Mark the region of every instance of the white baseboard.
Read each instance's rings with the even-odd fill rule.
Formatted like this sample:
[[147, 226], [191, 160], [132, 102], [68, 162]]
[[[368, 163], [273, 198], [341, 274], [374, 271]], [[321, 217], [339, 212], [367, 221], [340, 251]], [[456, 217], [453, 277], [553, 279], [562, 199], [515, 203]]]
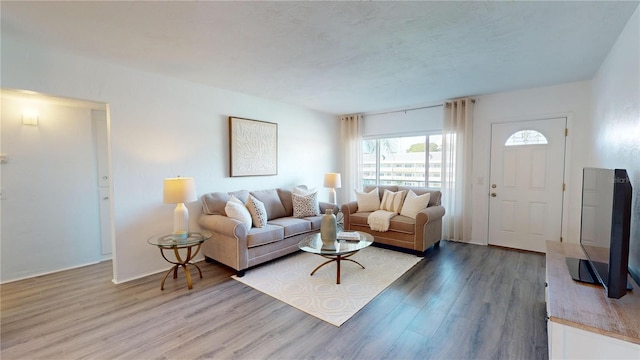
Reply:
[[22, 280], [24, 280], [41, 276], [55, 273], [68, 270], [79, 268], [100, 263], [102, 260], [100, 261], [96, 261], [85, 263], [64, 268], [47, 271], [39, 273], [33, 274], [18, 278], [0, 282], [0, 284], [5, 284]]

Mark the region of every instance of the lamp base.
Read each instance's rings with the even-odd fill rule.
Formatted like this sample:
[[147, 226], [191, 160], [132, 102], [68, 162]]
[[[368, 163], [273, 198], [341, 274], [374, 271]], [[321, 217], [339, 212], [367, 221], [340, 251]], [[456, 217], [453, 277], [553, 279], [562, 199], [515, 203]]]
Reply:
[[334, 188], [330, 188], [329, 193], [329, 203], [336, 204], [336, 192]]
[[175, 240], [186, 240], [188, 237], [188, 232], [181, 232], [177, 233], [173, 233], [172, 235], [172, 238]]
[[178, 203], [174, 211], [174, 220], [173, 235], [174, 239], [186, 239], [189, 231], [189, 213], [187, 207], [182, 203]]

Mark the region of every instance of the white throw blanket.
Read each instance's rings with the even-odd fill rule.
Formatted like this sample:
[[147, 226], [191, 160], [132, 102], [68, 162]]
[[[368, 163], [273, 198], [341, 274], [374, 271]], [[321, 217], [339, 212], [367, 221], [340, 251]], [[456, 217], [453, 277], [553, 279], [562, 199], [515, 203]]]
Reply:
[[396, 213], [388, 211], [382, 210], [378, 210], [371, 213], [368, 217], [368, 222], [370, 229], [375, 231], [384, 232], [388, 230], [390, 224], [390, 220]]

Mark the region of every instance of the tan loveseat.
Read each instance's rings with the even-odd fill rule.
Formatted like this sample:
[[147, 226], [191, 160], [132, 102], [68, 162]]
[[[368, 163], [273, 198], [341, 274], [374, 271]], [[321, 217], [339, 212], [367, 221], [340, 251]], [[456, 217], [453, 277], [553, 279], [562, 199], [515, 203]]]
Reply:
[[[431, 194], [428, 206], [417, 213], [415, 220], [410, 217], [399, 215], [394, 216], [390, 219], [389, 230], [382, 232], [371, 230], [368, 224], [368, 216], [373, 212], [358, 212], [358, 203], [354, 201], [342, 205], [341, 209], [344, 216], [344, 229], [350, 231], [363, 231], [373, 235], [376, 243], [398, 247], [410, 250], [420, 256], [424, 256], [424, 251], [433, 245], [438, 246], [442, 233], [442, 218], [446, 212], [441, 203], [441, 191], [418, 187], [394, 186], [377, 186], [380, 199], [382, 199], [385, 189], [394, 192], [402, 190], [407, 191], [412, 190], [417, 196], [428, 192]], [[363, 192], [371, 192], [376, 186], [366, 186]]]
[[[222, 192], [215, 192], [206, 194], [201, 197], [203, 212], [199, 219], [199, 224], [204, 228], [211, 231], [213, 235], [208, 241], [204, 242], [201, 249], [207, 261], [215, 260], [236, 270], [238, 276], [244, 275], [244, 271], [251, 267], [299, 250], [297, 243], [305, 236], [320, 230], [322, 214], [329, 208], [333, 209], [334, 213], [338, 213], [338, 207], [330, 203], [318, 202], [321, 215], [299, 218], [293, 217], [293, 208], [292, 189], [279, 188], [266, 190], [253, 191], [241, 190], [228, 193]], [[245, 204], [250, 194], [263, 203], [267, 214], [268, 223], [263, 227], [248, 227], [240, 221], [227, 216], [225, 212], [225, 206], [232, 194]]]

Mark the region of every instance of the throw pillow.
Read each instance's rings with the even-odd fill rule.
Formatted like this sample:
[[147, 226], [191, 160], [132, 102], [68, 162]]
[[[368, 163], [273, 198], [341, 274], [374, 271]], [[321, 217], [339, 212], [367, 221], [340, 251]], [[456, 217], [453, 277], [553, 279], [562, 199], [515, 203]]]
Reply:
[[225, 208], [225, 212], [228, 217], [235, 219], [243, 223], [246, 227], [250, 229], [252, 225], [252, 217], [249, 211], [243, 203], [238, 199], [232, 195], [229, 201], [227, 201]]
[[293, 188], [292, 193], [292, 194], [301, 195], [308, 195], [317, 192], [317, 189], [315, 188], [309, 189], [305, 186], [297, 186]]
[[430, 200], [430, 193], [426, 193], [418, 196], [411, 190], [408, 192], [401, 210], [400, 215], [406, 216], [415, 219], [418, 212], [427, 207]]
[[380, 209], [392, 212], [396, 214], [400, 213], [403, 203], [405, 195], [405, 191], [403, 190], [397, 192], [393, 192], [385, 189], [384, 191], [382, 200], [380, 205]]
[[313, 191], [309, 191], [306, 187], [303, 187], [297, 186], [293, 188], [292, 193], [298, 195], [305, 195]]
[[303, 217], [316, 216], [320, 215], [320, 211], [319, 206], [317, 199], [317, 191], [304, 195], [300, 195], [292, 192], [293, 212], [293, 216], [299, 218]]
[[356, 199], [358, 206], [357, 212], [369, 212], [379, 210], [380, 206], [380, 200], [378, 190], [378, 188], [376, 187], [368, 193], [362, 192], [355, 190], [356, 195]]
[[247, 208], [250, 213], [252, 218], [252, 222], [255, 227], [261, 228], [266, 226], [267, 222], [267, 213], [264, 204], [252, 195], [250, 195], [248, 199], [246, 204]]

